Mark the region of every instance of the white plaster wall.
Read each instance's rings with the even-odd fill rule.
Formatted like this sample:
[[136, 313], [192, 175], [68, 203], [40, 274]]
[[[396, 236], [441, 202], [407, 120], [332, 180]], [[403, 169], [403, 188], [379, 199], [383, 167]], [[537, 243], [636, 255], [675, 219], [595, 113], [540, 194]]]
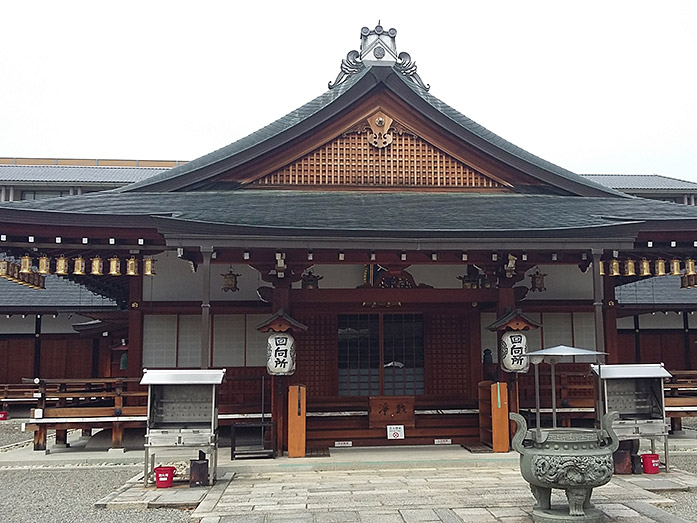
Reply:
[[[541, 292], [530, 292], [527, 294], [526, 301], [557, 299], [564, 300], [593, 299], [593, 292], [592, 269], [587, 270], [586, 273], [582, 273], [576, 265], [563, 265], [554, 266], [546, 265], [539, 267], [540, 272], [547, 275], [544, 277], [546, 290]], [[525, 281], [519, 284], [530, 288], [530, 274], [535, 273], [535, 268], [526, 272]]]
[[[175, 252], [168, 251], [157, 256], [155, 263], [155, 277], [143, 277], [143, 297], [145, 301], [200, 301], [202, 297], [202, 270], [200, 266], [194, 273], [190, 263], [177, 257]], [[240, 274], [238, 281], [239, 292], [222, 291], [223, 278], [222, 274], [227, 273], [231, 265], [225, 264], [211, 263], [211, 300], [215, 301], [222, 300], [237, 301], [258, 300], [256, 289], [261, 286], [270, 285], [261, 280], [257, 270], [243, 264], [236, 264], [232, 266], [234, 272]]]
[[[357, 287], [364, 284], [364, 275], [365, 265], [338, 264], [333, 265], [314, 265], [312, 268], [313, 273], [323, 277], [318, 283], [320, 289], [338, 289], [342, 288], [349, 289]], [[300, 288], [302, 283], [300, 281], [293, 284], [293, 288]]]
[[618, 330], [619, 329], [634, 329], [634, 320], [633, 316], [629, 316], [631, 317], [627, 317], [617, 318], [616, 322]]
[[424, 283], [430, 285], [435, 288], [462, 288], [462, 281], [457, 279], [457, 276], [462, 276], [466, 270], [466, 264], [460, 265], [413, 265], [407, 269], [413, 276], [417, 284]]
[[[46, 334], [63, 334], [67, 333], [72, 334], [77, 333], [72, 327], [73, 324], [89, 321], [91, 319], [75, 314], [61, 313], [55, 319], [52, 314], [46, 314], [42, 315], [41, 326], [41, 333]], [[21, 314], [15, 314], [9, 318], [5, 315], [0, 315], [0, 334], [33, 334], [35, 326], [35, 315], [28, 315], [23, 319]]]
[[674, 312], [669, 312], [666, 314], [659, 312], [652, 314], [639, 315], [639, 329], [678, 329], [682, 330], [683, 326], [683, 320], [682, 316]]

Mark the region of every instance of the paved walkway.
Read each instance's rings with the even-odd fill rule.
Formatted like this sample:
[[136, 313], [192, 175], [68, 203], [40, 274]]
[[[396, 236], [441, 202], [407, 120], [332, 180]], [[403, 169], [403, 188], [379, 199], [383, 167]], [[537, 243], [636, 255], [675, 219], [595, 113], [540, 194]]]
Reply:
[[[314, 458], [240, 459], [232, 461], [224, 448], [220, 451], [218, 483], [211, 487], [189, 488], [186, 482], [169, 489], [143, 488], [140, 475], [136, 475], [125, 485], [96, 504], [107, 509], [121, 508], [172, 507], [190, 508], [192, 522], [209, 523], [271, 523], [275, 522], [312, 523], [380, 523], [531, 522], [533, 499], [528, 486], [519, 474], [517, 453], [474, 454], [458, 446], [427, 446], [421, 447], [331, 449], [331, 456]], [[697, 476], [685, 473], [661, 471], [658, 475], [615, 476], [610, 483], [594, 491], [592, 501], [608, 522], [633, 523], [667, 522], [680, 523], [680, 519], [660, 509], [661, 505], [673, 502], [660, 494], [661, 490], [697, 490]], [[129, 451], [123, 454], [81, 449], [77, 441], [70, 449], [56, 449], [47, 455], [26, 448], [0, 453], [0, 466], [58, 466], [71, 463], [142, 463], [142, 451]], [[566, 499], [562, 492], [554, 491], [552, 505], [566, 505]], [[181, 455], [173, 455], [170, 459], [182, 461]]]

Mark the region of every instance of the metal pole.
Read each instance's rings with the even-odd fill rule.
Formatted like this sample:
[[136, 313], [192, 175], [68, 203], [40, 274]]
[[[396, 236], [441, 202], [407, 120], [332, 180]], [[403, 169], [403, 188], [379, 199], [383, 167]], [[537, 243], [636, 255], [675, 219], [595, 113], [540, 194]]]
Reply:
[[203, 259], [202, 270], [202, 285], [201, 324], [201, 344], [200, 363], [201, 369], [209, 369], [210, 337], [210, 284], [211, 262], [213, 251], [212, 247], [206, 249], [202, 248], [201, 251]]
[[556, 397], [555, 374], [555, 363], [553, 359], [550, 360], [551, 370], [551, 377], [552, 399], [552, 418], [553, 428], [557, 428], [556, 405]]
[[541, 431], [540, 428], [540, 396], [539, 373], [539, 363], [534, 364], [535, 370], [535, 389], [536, 411], [536, 438], [539, 443], [540, 440]]

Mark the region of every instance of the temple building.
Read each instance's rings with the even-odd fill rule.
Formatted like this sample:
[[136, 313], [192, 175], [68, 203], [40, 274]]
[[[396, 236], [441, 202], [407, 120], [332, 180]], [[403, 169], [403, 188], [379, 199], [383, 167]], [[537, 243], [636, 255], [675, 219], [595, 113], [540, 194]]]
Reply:
[[[360, 50], [349, 52], [326, 93], [252, 134], [214, 152], [115, 189], [87, 194], [0, 204], [0, 251], [7, 256], [0, 272], [6, 280], [38, 286], [47, 275], [72, 280], [118, 304], [104, 319], [123, 325], [117, 337], [127, 339], [120, 352], [90, 352], [94, 374], [140, 377], [144, 368], [227, 368], [227, 381], [221, 387], [221, 413], [271, 411], [278, 428], [278, 445], [284, 447], [287, 386], [301, 384], [307, 389], [307, 446], [465, 443], [479, 440], [478, 384], [486, 378], [512, 380], [497, 366], [504, 326], [525, 325], [528, 351], [562, 344], [605, 352], [608, 364], [637, 361], [636, 340], [619, 334], [616, 287], [672, 277], [683, 284], [685, 294], [696, 283], [697, 207], [635, 197], [552, 164], [508, 142], [433, 96], [408, 52], [397, 52], [396, 29], [362, 28]], [[661, 345], [651, 348], [651, 357], [675, 368], [694, 368], [693, 353]], [[292, 347], [281, 357], [270, 341], [276, 333], [289, 334]], [[389, 422], [404, 426], [404, 439], [387, 439], [385, 428]], [[54, 377], [61, 372], [34, 360], [31, 366]], [[50, 359], [50, 351], [33, 351], [32, 358]], [[691, 315], [684, 314], [687, 330], [696, 328]], [[264, 394], [256, 382], [266, 375]], [[636, 308], [631, 317], [653, 312]], [[530, 379], [520, 375], [522, 391]]]

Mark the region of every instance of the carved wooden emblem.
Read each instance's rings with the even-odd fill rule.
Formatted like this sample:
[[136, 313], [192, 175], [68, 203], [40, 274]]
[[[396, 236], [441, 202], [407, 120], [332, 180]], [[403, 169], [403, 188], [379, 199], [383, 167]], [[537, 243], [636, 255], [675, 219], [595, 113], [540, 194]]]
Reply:
[[374, 146], [378, 148], [384, 148], [391, 144], [393, 140], [393, 136], [389, 131], [393, 121], [394, 120], [381, 111], [378, 111], [368, 118], [368, 123], [372, 132], [369, 136], [369, 142]]

